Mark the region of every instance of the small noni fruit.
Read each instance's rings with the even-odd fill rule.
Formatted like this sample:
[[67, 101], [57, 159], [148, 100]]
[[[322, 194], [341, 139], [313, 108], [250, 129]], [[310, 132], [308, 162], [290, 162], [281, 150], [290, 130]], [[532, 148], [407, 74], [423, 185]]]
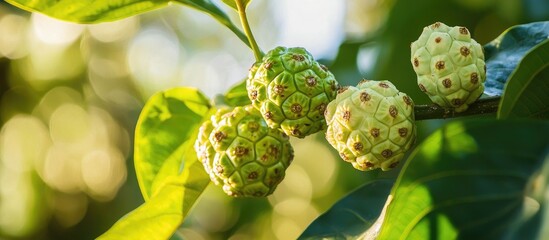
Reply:
[[203, 163], [205, 170], [216, 185], [223, 185], [223, 189], [228, 195], [236, 197], [263, 197], [272, 193], [285, 176], [285, 171], [293, 159], [293, 149], [290, 144], [288, 136], [276, 129], [269, 128], [259, 112], [253, 106], [249, 105], [244, 107], [237, 107], [232, 110], [226, 108], [218, 110], [216, 114], [212, 116], [210, 120], [203, 123], [199, 130], [198, 136], [194, 146], [199, 160]]
[[424, 28], [422, 33], [419, 38], [411, 44], [411, 61], [413, 68], [417, 75], [417, 81], [420, 89], [428, 95], [433, 102], [442, 107], [460, 112], [467, 110], [468, 106], [479, 98], [482, 94], [484, 90], [484, 84], [486, 77], [486, 65], [484, 59], [484, 54], [481, 45], [471, 38], [470, 33], [467, 28], [458, 26], [450, 27], [442, 23], [438, 22]]
[[250, 75], [247, 81], [247, 87], [248, 95], [254, 107], [259, 110], [269, 126], [273, 128], [279, 128], [288, 135], [301, 138], [325, 129], [326, 124], [323, 114], [328, 103], [336, 97], [338, 85], [332, 73], [324, 66], [315, 61], [309, 52], [299, 47], [293, 48], [277, 47], [267, 53], [259, 63], [254, 64], [250, 70]]
[[339, 153], [342, 159], [353, 164], [354, 168], [364, 171], [380, 168], [385, 171], [396, 167], [406, 151], [410, 149], [415, 139], [416, 133], [416, 128], [414, 120], [414, 104], [411, 98], [404, 93], [398, 91], [390, 81], [377, 81], [363, 80], [355, 87], [351, 86], [341, 89], [335, 100], [328, 105], [325, 114], [328, 125], [326, 133], [326, 139]]

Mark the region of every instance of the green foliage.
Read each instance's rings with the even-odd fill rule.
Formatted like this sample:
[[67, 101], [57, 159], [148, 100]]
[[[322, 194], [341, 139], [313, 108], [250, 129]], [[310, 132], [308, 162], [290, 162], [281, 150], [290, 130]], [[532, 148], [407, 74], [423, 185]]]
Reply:
[[190, 7], [208, 14], [232, 31], [246, 44], [249, 45], [248, 38], [234, 25], [226, 14], [210, 0], [157, 0], [153, 1], [141, 0], [61, 0], [57, 1], [49, 0], [6, 0], [8, 3], [25, 10], [32, 12], [38, 12], [59, 19], [79, 23], [98, 23], [118, 20], [146, 12], [165, 7], [170, 3], [178, 3]]
[[204, 118], [209, 117], [210, 106], [208, 99], [195, 89], [189, 88], [177, 88], [161, 92], [156, 94], [149, 99], [142, 111], [136, 127], [135, 136], [135, 149], [134, 158], [137, 177], [145, 200], [147, 201], [159, 191], [168, 177], [178, 175], [183, 156], [189, 157], [186, 161], [196, 160], [195, 155], [186, 153], [194, 152], [193, 148], [194, 140], [199, 127]]
[[362, 186], [343, 198], [332, 207], [328, 211], [317, 218], [303, 233], [299, 239], [346, 239], [356, 237], [360, 235], [374, 223], [379, 216], [395, 180], [387, 179], [377, 179]]
[[506, 86], [500, 105], [497, 118], [519, 117], [542, 118], [547, 119], [549, 116], [549, 63], [549, 40], [545, 40], [526, 54], [510, 77]]
[[202, 167], [202, 163], [198, 161], [193, 146], [199, 126], [213, 111], [207, 98], [198, 91], [191, 88], [174, 88], [157, 94], [150, 98], [142, 111], [136, 128], [135, 139], [135, 162], [136, 174], [144, 197], [147, 202], [120, 220], [100, 238], [109, 239], [117, 239], [122, 236], [131, 238], [150, 239], [164, 239], [169, 238], [181, 223], [194, 203], [210, 182], [209, 177]]
[[[547, 157], [549, 137], [549, 124], [545, 122], [523, 121], [484, 121], [454, 122], [438, 130], [417, 147], [404, 167], [391, 193], [394, 197], [387, 210], [379, 239], [423, 239], [430, 238], [437, 239], [464, 238], [497, 239], [505, 237], [509, 239], [516, 239], [515, 231], [533, 215], [526, 212], [528, 205], [546, 205], [531, 196], [535, 191], [543, 191], [547, 176], [539, 175], [539, 171]], [[516, 139], [528, 139], [523, 142]]]
[[487, 68], [487, 79], [485, 85], [485, 93], [492, 96], [501, 96], [505, 85], [510, 76], [524, 56], [532, 49], [549, 37], [549, 21], [514, 26], [508, 29], [493, 41], [484, 46]]

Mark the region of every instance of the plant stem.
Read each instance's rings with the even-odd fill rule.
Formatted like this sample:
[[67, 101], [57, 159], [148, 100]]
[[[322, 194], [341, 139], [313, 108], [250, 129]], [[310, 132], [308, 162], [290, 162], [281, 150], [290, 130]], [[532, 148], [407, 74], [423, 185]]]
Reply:
[[261, 61], [262, 55], [261, 51], [253, 35], [247, 18], [245, 6], [244, 5], [241, 0], [235, 0], [235, 1], [240, 19], [242, 26], [254, 53], [255, 58], [257, 62]]
[[475, 103], [471, 104], [467, 110], [463, 112], [458, 113], [441, 107], [435, 104], [429, 105], [416, 105], [414, 109], [415, 115], [415, 120], [443, 119], [448, 118], [460, 117], [474, 115], [487, 114], [492, 113], [496, 113], [499, 105], [500, 97], [491, 97], [477, 100]]

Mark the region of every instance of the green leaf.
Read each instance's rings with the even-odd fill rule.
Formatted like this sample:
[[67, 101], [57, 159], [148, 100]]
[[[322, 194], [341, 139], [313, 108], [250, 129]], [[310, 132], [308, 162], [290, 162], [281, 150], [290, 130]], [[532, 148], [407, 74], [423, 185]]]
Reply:
[[[531, 239], [538, 234], [544, 224], [540, 224], [539, 214], [547, 207], [545, 198], [547, 175], [542, 175], [540, 170], [549, 158], [549, 122], [535, 121], [510, 121], [479, 120], [475, 121], [454, 122], [438, 130], [414, 150], [404, 167], [391, 193], [393, 200], [388, 206], [379, 239]], [[534, 226], [526, 237], [518, 235], [526, 225]]]
[[222, 0], [225, 4], [238, 11], [238, 10], [237, 4], [241, 3], [244, 7], [245, 10], [247, 6], [248, 6], [251, 1], [252, 0]]
[[210, 181], [208, 174], [204, 170], [202, 164], [197, 158], [193, 145], [196, 139], [198, 129], [203, 120], [209, 117], [214, 110], [204, 95], [195, 89], [189, 88], [176, 88], [158, 93], [151, 97], [143, 108], [136, 127], [134, 160], [136, 169], [136, 174], [145, 200], [144, 204], [121, 219], [110, 228], [100, 239], [167, 239], [175, 232]]
[[243, 81], [239, 83], [238, 83], [232, 87], [224, 94], [223, 98], [223, 102], [228, 105], [232, 107], [241, 106], [247, 105], [252, 103], [251, 102], [249, 98], [246, 87], [246, 80]]
[[181, 224], [187, 215], [190, 209], [209, 183], [209, 177], [204, 171], [201, 163], [195, 157], [191, 159], [185, 158], [186, 163], [182, 174], [178, 176], [173, 176], [166, 180], [164, 185], [160, 189], [155, 196], [145, 203], [119, 220], [106, 232], [97, 239], [169, 239]]
[[299, 239], [346, 239], [356, 237], [360, 235], [374, 223], [380, 214], [389, 194], [395, 180], [383, 179], [379, 179], [368, 183], [357, 189], [339, 201], [325, 213], [316, 219], [304, 232]]
[[163, 185], [164, 180], [170, 176], [175, 176], [179, 174], [182, 157], [186, 152], [194, 152], [192, 146], [198, 129], [204, 118], [207, 117], [211, 107], [207, 98], [197, 90], [192, 88], [175, 88], [163, 92], [157, 93], [148, 100], [141, 113], [136, 127], [135, 136], [135, 148], [134, 159], [137, 178], [143, 195], [146, 202]]
[[157, 0], [153, 1], [147, 0], [6, 0], [8, 3], [25, 10], [32, 12], [38, 12], [54, 18], [77, 23], [98, 23], [118, 20], [164, 7], [173, 2], [188, 6], [208, 14], [232, 31], [242, 41], [250, 47], [247, 37], [234, 25], [226, 14], [222, 10], [209, 0]]
[[485, 85], [485, 94], [492, 96], [501, 96], [505, 84], [514, 70], [525, 55], [533, 48], [545, 40], [549, 37], [549, 21], [538, 22], [514, 26], [506, 30], [496, 39], [484, 46], [486, 60], [487, 74], [487, 79]]
[[527, 54], [519, 64], [514, 72], [510, 76], [501, 101], [498, 113], [498, 118], [519, 117], [541, 118], [548, 119], [549, 117], [549, 39], [538, 45], [529, 52]]

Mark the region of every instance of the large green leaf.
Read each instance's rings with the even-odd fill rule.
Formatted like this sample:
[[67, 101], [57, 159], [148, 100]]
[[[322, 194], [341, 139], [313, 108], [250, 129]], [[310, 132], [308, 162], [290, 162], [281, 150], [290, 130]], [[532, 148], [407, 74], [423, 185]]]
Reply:
[[164, 7], [171, 3], [179, 3], [193, 8], [208, 14], [235, 33], [243, 42], [249, 46], [248, 38], [234, 25], [226, 14], [222, 10], [209, 0], [108, 0], [6, 0], [8, 3], [25, 10], [33, 12], [39, 12], [54, 18], [79, 23], [97, 23], [117, 20], [125, 18]]
[[346, 239], [356, 237], [360, 235], [374, 223], [380, 214], [389, 194], [395, 180], [383, 179], [381, 180], [375, 180], [362, 186], [339, 201], [325, 213], [316, 219], [304, 232], [299, 239]]
[[207, 98], [197, 90], [192, 88], [176, 88], [160, 92], [151, 97], [143, 108], [136, 127], [135, 136], [135, 148], [134, 159], [137, 178], [143, 195], [146, 201], [152, 196], [155, 191], [159, 190], [159, 186], [163, 185], [164, 180], [170, 176], [175, 176], [179, 174], [181, 161], [184, 154], [188, 152], [193, 152], [192, 145], [198, 128], [205, 117], [207, 117], [211, 107]]
[[[544, 225], [540, 223], [545, 206], [547, 174], [540, 171], [549, 158], [549, 123], [534, 121], [504, 121], [484, 120], [480, 121], [454, 122], [438, 130], [414, 150], [402, 171], [391, 193], [393, 200], [388, 206], [380, 234], [378, 239], [454, 239], [458, 237], [462, 239], [531, 239], [537, 236]], [[530, 231], [523, 231], [526, 227]]]
[[134, 154], [136, 173], [143, 195], [146, 201], [144, 204], [121, 219], [108, 231], [100, 238], [109, 239], [165, 239], [169, 238], [185, 218], [189, 211], [211, 180], [203, 169], [202, 164], [197, 158], [193, 146], [199, 126], [214, 111], [206, 97], [196, 89], [190, 88], [175, 88], [158, 93], [151, 97], [143, 108], [136, 127], [135, 140], [135, 150]]
[[549, 39], [538, 45], [529, 52], [519, 64], [516, 69], [509, 78], [500, 105], [497, 118], [518, 117], [549, 118]]
[[210, 181], [208, 176], [203, 170], [202, 164], [195, 157], [191, 159], [185, 158], [186, 163], [183, 172], [180, 176], [172, 176], [164, 182], [164, 184], [156, 194], [148, 201], [116, 222], [110, 229], [97, 239], [145, 239], [149, 240], [158, 239], [166, 239], [170, 238], [183, 221], [194, 203], [204, 190]]
[[485, 85], [485, 94], [493, 96], [501, 96], [504, 86], [511, 74], [525, 55], [533, 48], [545, 40], [549, 37], [549, 21], [538, 22], [514, 26], [505, 31], [496, 39], [484, 46], [487, 70], [487, 79]]

